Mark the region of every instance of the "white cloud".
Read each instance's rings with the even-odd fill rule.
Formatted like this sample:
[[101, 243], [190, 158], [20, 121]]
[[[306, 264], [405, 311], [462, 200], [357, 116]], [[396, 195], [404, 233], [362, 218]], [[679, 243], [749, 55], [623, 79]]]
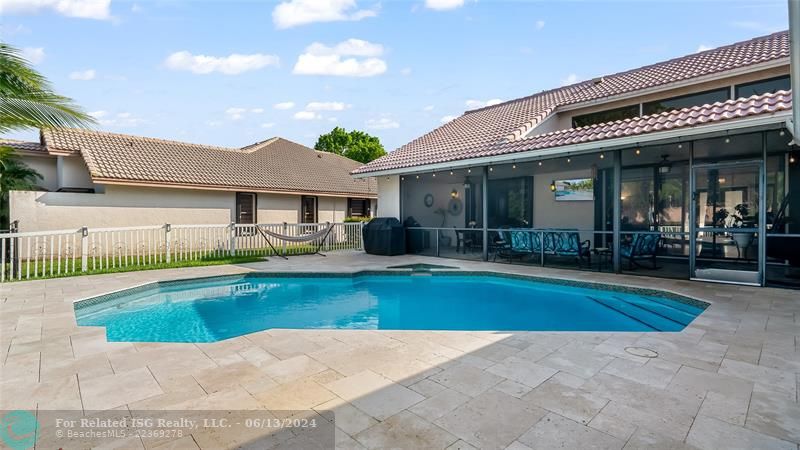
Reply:
[[230, 107], [225, 110], [226, 117], [227, 115], [230, 120], [239, 120], [243, 118], [244, 114], [247, 110], [246, 108], [238, 107]]
[[282, 102], [274, 104], [273, 107], [275, 109], [282, 110], [286, 110], [294, 108], [295, 104], [294, 102], [288, 101], [286, 102]]
[[433, 111], [434, 107], [435, 109], [434, 105], [428, 105], [423, 108], [423, 112], [424, 111], [428, 112]]
[[275, 126], [275, 123], [271, 122], [265, 122], [267, 123], [263, 123], [259, 126], [262, 128], [271, 128]]
[[36, 65], [42, 62], [45, 57], [45, 53], [43, 47], [26, 47], [21, 50], [21, 56], [32, 64]]
[[133, 117], [131, 116], [133, 115], [129, 112], [123, 112], [116, 114], [117, 118], [126, 119]]
[[296, 26], [319, 22], [348, 21], [357, 21], [365, 18], [377, 16], [377, 9], [357, 9], [356, 0], [289, 0], [281, 3], [275, 7], [272, 14], [273, 22], [278, 29], [284, 29]]
[[413, 70], [409, 67], [405, 67], [407, 68], [404, 68], [400, 71], [401, 75], [406, 76], [407, 76], [411, 75], [412, 71]]
[[561, 80], [561, 85], [564, 86], [576, 83], [578, 79], [577, 75], [573, 73], [571, 74]]
[[338, 118], [334, 117], [329, 117], [327, 120], [330, 122], [337, 122], [338, 120]]
[[134, 3], [131, 7], [131, 12], [135, 13], [139, 13], [143, 11], [143, 9], [138, 3]]
[[96, 119], [101, 119], [107, 116], [108, 112], [103, 110], [99, 110], [97, 111], [89, 112], [88, 114]]
[[488, 106], [492, 106], [498, 104], [503, 100], [495, 98], [496, 99], [485, 100], [487, 101], [471, 99], [465, 102], [465, 106], [469, 109], [476, 109]]
[[697, 49], [696, 52], [701, 52], [709, 50], [713, 48], [714, 47], [707, 46], [703, 44], [700, 44]]
[[299, 120], [313, 120], [320, 119], [323, 117], [322, 116], [315, 112], [309, 111], [299, 111], [293, 115], [293, 118]]
[[84, 18], [103, 20], [112, 19], [110, 11], [110, 6], [111, 0], [2, 0], [0, 3], [0, 15], [11, 13], [28, 13], [32, 14], [44, 9], [49, 9], [67, 17]]
[[92, 69], [88, 69], [81, 71], [75, 71], [70, 73], [69, 76], [70, 79], [75, 80], [86, 81], [94, 79], [96, 76], [96, 71]]
[[370, 119], [365, 122], [366, 127], [370, 129], [380, 130], [389, 129], [395, 129], [400, 127], [400, 124], [396, 121], [386, 117], [375, 119]]
[[88, 113], [97, 120], [98, 124], [109, 127], [126, 128], [139, 126], [146, 121], [129, 112], [120, 112], [112, 115], [110, 112], [103, 110], [93, 111]]
[[384, 50], [382, 45], [358, 39], [349, 39], [332, 47], [316, 42], [308, 46], [303, 54], [299, 56], [292, 73], [304, 75], [322, 75], [360, 77], [368, 77], [382, 74], [388, 69], [385, 61], [377, 57], [382, 55]]
[[264, 112], [264, 109], [262, 108], [252, 108], [250, 111], [250, 112], [255, 114], [259, 114]]
[[535, 23], [535, 27], [538, 31], [539, 30], [543, 29], [545, 25], [545, 21], [543, 20], [537, 20]]
[[226, 56], [219, 57], [203, 55], [194, 55], [187, 51], [180, 51], [171, 54], [166, 59], [164, 63], [166, 67], [172, 70], [179, 70], [190, 71], [196, 74], [206, 74], [214, 72], [219, 72], [228, 75], [234, 75], [249, 71], [256, 70], [269, 66], [277, 66], [279, 63], [279, 58], [274, 55], [263, 54], [259, 53], [253, 54], [233, 54]]
[[458, 8], [464, 6], [464, 0], [425, 0], [425, 7], [430, 9], [439, 10], [449, 10]]
[[457, 118], [457, 116], [449, 115], [442, 117], [440, 120], [441, 123], [447, 123]]
[[349, 109], [352, 105], [341, 102], [311, 102], [306, 105], [305, 110], [310, 111], [342, 111], [346, 109]]

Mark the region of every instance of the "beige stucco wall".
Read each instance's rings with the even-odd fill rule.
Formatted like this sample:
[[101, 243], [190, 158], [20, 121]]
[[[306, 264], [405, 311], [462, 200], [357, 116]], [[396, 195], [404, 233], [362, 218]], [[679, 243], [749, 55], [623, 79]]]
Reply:
[[[224, 224], [232, 222], [235, 205], [235, 192], [186, 189], [154, 188], [106, 185], [104, 193], [92, 194], [53, 192], [15, 191], [10, 192], [11, 220], [19, 220], [21, 231], [37, 231], [78, 228], [83, 226], [94, 227], [114, 227], [170, 224]], [[270, 194], [258, 194], [258, 223], [295, 223], [299, 221], [300, 195]], [[342, 221], [346, 213], [347, 197], [319, 197], [319, 220], [324, 221]]]
[[[535, 228], [586, 229], [594, 229], [594, 201], [556, 201], [555, 196], [550, 189], [550, 185], [553, 180], [559, 180], [591, 177], [591, 169], [585, 170], [568, 171], [536, 174], [533, 179], [533, 193], [534, 197], [533, 214], [533, 224]], [[591, 233], [581, 233], [581, 239], [591, 239]]]
[[394, 217], [400, 219], [400, 177], [396, 175], [388, 176], [377, 177], [378, 191], [377, 208], [373, 208], [373, 215], [377, 217]]
[[58, 184], [59, 188], [96, 188], [91, 179], [88, 169], [82, 157], [78, 156], [57, 156], [58, 180]]
[[54, 157], [46, 156], [42, 157], [38, 156], [30, 156], [27, 155], [19, 157], [20, 161], [38, 172], [44, 179], [37, 181], [37, 185], [46, 190], [58, 190], [58, 182], [57, 159]]

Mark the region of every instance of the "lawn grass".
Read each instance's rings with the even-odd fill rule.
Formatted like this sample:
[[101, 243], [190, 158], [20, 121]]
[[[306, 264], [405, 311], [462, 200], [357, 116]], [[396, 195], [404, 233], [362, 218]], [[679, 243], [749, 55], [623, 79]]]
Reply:
[[[7, 271], [6, 281], [23, 281], [37, 279], [48, 279], [87, 275], [118, 273], [148, 270], [208, 266], [231, 264], [239, 264], [266, 261], [267, 257], [256, 255], [247, 255], [243, 256], [230, 256], [210, 257], [198, 259], [145, 264], [118, 265], [114, 267], [92, 268], [91, 260], [87, 272], [80, 272], [81, 259], [75, 260], [76, 272], [65, 271], [65, 268], [72, 268], [72, 259], [61, 259], [62, 274], [57, 273], [57, 260], [53, 262], [53, 275], [50, 274], [50, 261], [39, 261], [37, 268], [32, 261], [22, 263], [21, 272], [21, 279], [17, 279], [17, 270], [15, 266], [15, 274], [11, 280]], [[26, 277], [30, 268], [30, 279]], [[9, 271], [7, 263], [5, 270]], [[34, 275], [35, 266], [37, 270]]]

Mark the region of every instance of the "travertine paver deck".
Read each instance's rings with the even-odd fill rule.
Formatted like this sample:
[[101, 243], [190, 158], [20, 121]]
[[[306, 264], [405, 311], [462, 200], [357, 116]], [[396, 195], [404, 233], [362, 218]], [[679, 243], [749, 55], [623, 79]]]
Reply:
[[[800, 438], [800, 407], [798, 399], [800, 292], [451, 260], [446, 263], [464, 268], [551, 276], [666, 289], [709, 301], [711, 306], [681, 333], [581, 333], [300, 330], [270, 330], [209, 344], [107, 343], [102, 327], [77, 327], [71, 303], [77, 299], [151, 281], [253, 271], [357, 271], [408, 262], [443, 262], [423, 257], [379, 257], [353, 253], [301, 257], [244, 265], [141, 272], [15, 283], [0, 286], [0, 409], [20, 408], [59, 409], [198, 409], [333, 410], [336, 414], [336, 445], [341, 448], [635, 448], [761, 448], [797, 449]], [[210, 440], [185, 438], [172, 442], [174, 448], [215, 447], [240, 441], [242, 437], [221, 435]], [[302, 445], [301, 436], [288, 432], [274, 435], [273, 445]], [[660, 355], [652, 360], [624, 352], [629, 345], [653, 349]], [[134, 439], [125, 446], [144, 446]]]

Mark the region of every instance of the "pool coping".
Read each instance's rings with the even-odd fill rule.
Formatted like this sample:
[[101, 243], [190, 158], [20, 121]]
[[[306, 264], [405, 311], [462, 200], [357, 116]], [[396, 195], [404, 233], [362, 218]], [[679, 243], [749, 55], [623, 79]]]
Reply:
[[502, 278], [529, 281], [556, 285], [587, 288], [631, 294], [654, 296], [672, 300], [702, 309], [698, 317], [710, 306], [711, 302], [667, 289], [647, 288], [625, 284], [614, 284], [557, 277], [546, 277], [489, 270], [473, 270], [447, 269], [425, 270], [394, 269], [392, 270], [386, 269], [328, 272], [255, 271], [236, 274], [205, 276], [152, 281], [100, 294], [73, 300], [73, 309], [75, 313], [79, 310], [115, 300], [122, 296], [157, 288], [163, 285], [171, 286], [202, 281], [231, 279], [236, 280], [268, 276], [278, 278], [355, 278], [361, 276], [403, 276], [408, 277], [417, 276], [490, 276]]

